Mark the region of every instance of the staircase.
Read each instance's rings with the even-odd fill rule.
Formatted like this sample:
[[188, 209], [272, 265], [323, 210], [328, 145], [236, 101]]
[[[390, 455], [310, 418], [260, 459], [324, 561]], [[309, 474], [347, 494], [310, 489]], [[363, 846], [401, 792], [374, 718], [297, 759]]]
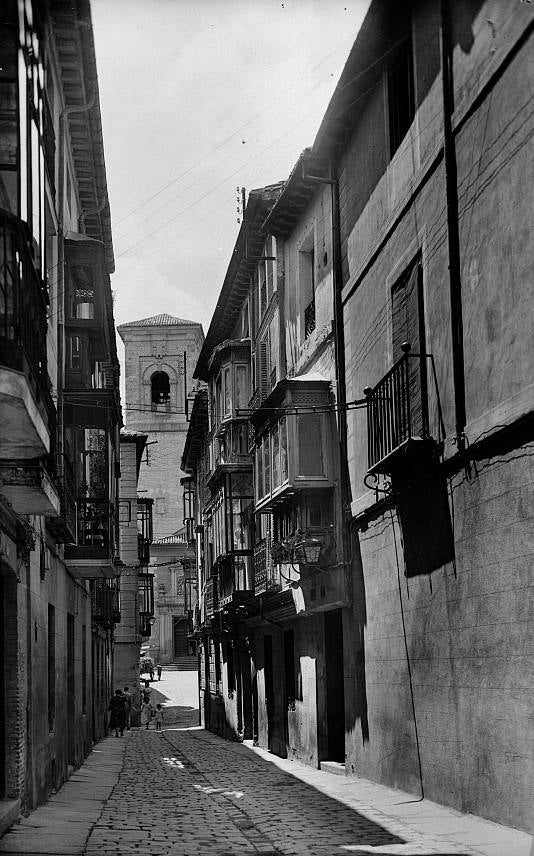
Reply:
[[163, 672], [168, 671], [197, 671], [198, 667], [198, 662], [197, 657], [193, 655], [194, 656], [187, 656], [179, 657], [172, 663], [163, 665]]

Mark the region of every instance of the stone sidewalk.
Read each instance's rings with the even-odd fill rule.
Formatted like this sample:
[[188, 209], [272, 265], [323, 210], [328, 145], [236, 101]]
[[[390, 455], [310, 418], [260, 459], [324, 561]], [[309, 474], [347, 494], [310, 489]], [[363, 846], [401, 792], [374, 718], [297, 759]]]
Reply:
[[10, 830], [0, 842], [0, 854], [92, 856], [99, 854], [153, 854], [157, 856], [250, 856], [332, 856], [336, 854], [394, 854], [412, 856], [427, 854], [478, 856], [529, 856], [531, 836], [442, 807], [364, 780], [348, 778], [287, 761], [248, 745], [230, 743], [202, 729], [173, 727], [160, 732], [135, 730], [122, 739], [108, 738], [98, 745], [87, 761], [49, 802]]

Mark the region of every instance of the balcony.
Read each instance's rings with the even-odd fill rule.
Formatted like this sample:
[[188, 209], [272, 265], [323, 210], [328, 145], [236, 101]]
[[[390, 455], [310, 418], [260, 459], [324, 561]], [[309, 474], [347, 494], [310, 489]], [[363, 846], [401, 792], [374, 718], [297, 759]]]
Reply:
[[50, 435], [55, 431], [55, 407], [49, 391], [46, 356], [46, 312], [47, 298], [45, 288], [33, 261], [24, 227], [15, 219], [2, 212], [0, 216], [0, 411], [2, 415], [2, 431], [0, 435], [0, 459], [36, 459], [50, 452]]
[[92, 616], [93, 622], [105, 627], [112, 627], [117, 621], [117, 597], [115, 589], [107, 580], [101, 579], [96, 579], [91, 581], [91, 596]]
[[65, 550], [66, 565], [75, 576], [86, 579], [103, 578], [114, 579], [117, 575], [113, 558], [113, 550], [115, 539], [115, 518], [114, 507], [108, 500], [86, 499], [77, 498], [76, 503], [76, 523], [77, 543], [73, 545], [66, 545]]
[[0, 491], [11, 504], [16, 513], [56, 516], [60, 513], [60, 499], [51, 475], [42, 461], [5, 461], [0, 461]]
[[76, 509], [74, 475], [70, 462], [64, 458], [60, 458], [56, 485], [60, 502], [59, 515], [48, 518], [47, 525], [50, 531], [59, 543], [76, 543]]
[[206, 620], [211, 620], [213, 619], [218, 608], [218, 604], [217, 577], [212, 575], [208, 579], [205, 584], [204, 593], [204, 612]]
[[264, 540], [255, 545], [254, 551], [254, 594], [256, 595], [280, 591], [282, 587], [280, 574], [278, 568], [273, 562], [267, 546], [267, 542]]
[[379, 474], [394, 475], [433, 455], [437, 446], [445, 436], [433, 359], [431, 355], [410, 353], [410, 346], [406, 342], [403, 346], [404, 354], [374, 388], [367, 387], [364, 391], [367, 401], [368, 473], [375, 475]]
[[216, 563], [218, 572], [217, 580], [218, 596], [218, 607], [221, 608], [239, 604], [253, 595], [250, 569], [251, 571], [252, 555], [251, 550], [241, 553], [233, 553], [219, 558]]
[[138, 558], [141, 565], [147, 566], [150, 562], [150, 546], [153, 540], [152, 508], [153, 504], [153, 499], [145, 497], [137, 497], [137, 504], [138, 547]]

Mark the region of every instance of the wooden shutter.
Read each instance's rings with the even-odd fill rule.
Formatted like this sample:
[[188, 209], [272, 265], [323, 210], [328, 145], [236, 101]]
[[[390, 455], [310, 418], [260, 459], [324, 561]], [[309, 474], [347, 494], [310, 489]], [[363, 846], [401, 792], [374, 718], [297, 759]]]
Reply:
[[[392, 289], [392, 350], [394, 364], [403, 356], [402, 345], [406, 342], [410, 344], [412, 355], [423, 355], [425, 351], [424, 314], [422, 272], [421, 259], [417, 258], [402, 276]], [[426, 396], [426, 367], [424, 358], [418, 359], [416, 356], [409, 358], [409, 392], [412, 436], [421, 436], [423, 432], [423, 395]]]
[[259, 343], [258, 354], [259, 358], [258, 375], [258, 383], [260, 394], [260, 398], [262, 401], [269, 395], [270, 389], [269, 353], [268, 345], [268, 341], [265, 340]]

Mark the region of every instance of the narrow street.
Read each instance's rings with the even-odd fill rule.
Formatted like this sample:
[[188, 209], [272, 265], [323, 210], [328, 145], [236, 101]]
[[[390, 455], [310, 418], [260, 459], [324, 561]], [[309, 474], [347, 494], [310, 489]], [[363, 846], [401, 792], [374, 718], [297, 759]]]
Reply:
[[163, 856], [219, 856], [263, 854], [322, 856], [346, 853], [370, 853], [418, 856], [425, 854], [502, 854], [508, 856], [528, 856], [529, 836], [445, 808], [363, 780], [351, 779], [281, 759], [251, 745], [227, 742], [197, 726], [196, 673], [164, 672], [161, 682], [152, 684], [154, 694], [165, 706], [164, 731], [134, 729], [121, 738], [109, 737], [96, 746], [89, 759], [59, 792], [0, 840], [0, 854], [94, 855], [101, 854], [157, 854]]

